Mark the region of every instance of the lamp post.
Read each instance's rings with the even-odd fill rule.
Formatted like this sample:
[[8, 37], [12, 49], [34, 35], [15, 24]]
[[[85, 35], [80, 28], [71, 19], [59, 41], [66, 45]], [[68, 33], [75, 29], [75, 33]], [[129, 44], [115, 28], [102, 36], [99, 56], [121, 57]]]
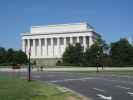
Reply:
[[99, 61], [100, 51], [98, 49], [97, 56], [97, 72], [99, 72], [99, 69], [98, 68], [100, 64], [99, 65]]
[[30, 45], [29, 52], [29, 60], [28, 73], [28, 81], [31, 81], [31, 65], [30, 61], [31, 51], [31, 47]]

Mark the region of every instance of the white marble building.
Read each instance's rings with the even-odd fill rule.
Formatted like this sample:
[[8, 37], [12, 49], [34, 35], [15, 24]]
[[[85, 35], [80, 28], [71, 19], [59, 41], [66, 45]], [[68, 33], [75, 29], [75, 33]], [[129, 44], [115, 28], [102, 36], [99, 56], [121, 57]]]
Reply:
[[45, 62], [46, 64], [47, 60], [46, 62], [44, 61], [43, 60], [50, 59], [56, 59], [57, 62], [57, 59], [61, 59], [62, 55], [65, 50], [65, 49], [69, 43], [74, 45], [76, 43], [81, 43], [82, 46], [84, 46], [84, 49], [91, 46], [94, 42], [97, 37], [99, 36], [95, 31], [93, 27], [84, 22], [80, 23], [76, 23], [64, 24], [51, 25], [45, 26], [32, 26], [30, 30], [30, 32], [22, 33], [22, 50], [28, 55], [29, 50], [31, 47], [31, 58], [34, 60], [42, 60], [41, 62], [38, 63]]

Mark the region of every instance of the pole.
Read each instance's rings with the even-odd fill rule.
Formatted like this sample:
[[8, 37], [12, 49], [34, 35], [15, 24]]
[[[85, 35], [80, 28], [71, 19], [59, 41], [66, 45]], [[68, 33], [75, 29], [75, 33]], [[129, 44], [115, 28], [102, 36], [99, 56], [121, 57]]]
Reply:
[[[29, 61], [28, 74], [28, 81], [31, 81], [31, 65], [30, 61], [31, 51], [29, 49]], [[31, 48], [30, 47], [30, 49], [31, 49]]]
[[99, 69], [98, 68], [100, 64], [99, 63], [99, 57], [100, 51], [98, 49], [97, 58], [97, 72], [99, 72]]

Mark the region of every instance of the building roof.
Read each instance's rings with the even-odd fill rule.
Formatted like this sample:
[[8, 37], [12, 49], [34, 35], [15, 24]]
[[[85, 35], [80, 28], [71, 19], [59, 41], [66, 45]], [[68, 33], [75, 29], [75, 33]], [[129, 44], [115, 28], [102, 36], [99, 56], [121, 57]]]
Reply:
[[86, 23], [84, 22], [80, 23], [76, 23], [62, 24], [49, 25], [41, 26], [32, 26], [30, 30], [31, 35], [32, 34], [43, 33], [53, 33], [57, 32], [55, 33], [65, 32], [69, 32], [82, 31], [95, 30], [93, 28]]
[[69, 33], [78, 32], [76, 33], [81, 32], [85, 32], [92, 31], [96, 34], [98, 34], [94, 31], [96, 30], [90, 25], [86, 22], [82, 22], [78, 23], [74, 23], [62, 24], [48, 25], [35, 26], [31, 26], [30, 31], [31, 32], [26, 32], [21, 35], [29, 35], [33, 34], [31, 35], [36, 34], [36, 35], [39, 34], [46, 34], [61, 33]]

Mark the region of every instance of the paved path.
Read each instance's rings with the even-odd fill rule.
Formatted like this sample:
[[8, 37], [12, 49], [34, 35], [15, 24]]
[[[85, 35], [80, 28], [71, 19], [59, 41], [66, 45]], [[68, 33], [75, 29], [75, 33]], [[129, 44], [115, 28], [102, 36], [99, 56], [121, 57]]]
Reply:
[[[43, 68], [43, 70], [48, 71], [96, 71], [97, 70], [96, 67], [71, 67], [69, 68]], [[124, 70], [129, 71], [133, 71], [133, 67], [122, 67], [124, 68], [116, 67], [111, 68], [113, 67], [104, 67], [104, 70], [107, 71], [126, 71]], [[0, 71], [4, 72], [7, 71], [9, 72], [16, 71], [26, 72], [27, 70], [27, 68], [23, 68], [16, 70], [18, 69], [14, 70], [10, 68], [0, 68]], [[39, 69], [35, 68], [33, 69], [32, 70], [32, 71], [36, 71]], [[102, 70], [102, 68], [99, 68], [99, 70]]]
[[[69, 72], [32, 72], [32, 79], [37, 80], [45, 81], [56, 84], [62, 86], [66, 87], [79, 93], [87, 97], [92, 98], [92, 100], [133, 100], [133, 78], [132, 76], [128, 76], [130, 77], [130, 81], [127, 76], [122, 76], [124, 77], [112, 75], [98, 74], [89, 75], [76, 73]], [[26, 77], [26, 73], [22, 72], [21, 73], [15, 72], [9, 72], [5, 74], [16, 75], [20, 76], [19, 75], [24, 78]], [[2, 71], [1, 73], [3, 73]]]

